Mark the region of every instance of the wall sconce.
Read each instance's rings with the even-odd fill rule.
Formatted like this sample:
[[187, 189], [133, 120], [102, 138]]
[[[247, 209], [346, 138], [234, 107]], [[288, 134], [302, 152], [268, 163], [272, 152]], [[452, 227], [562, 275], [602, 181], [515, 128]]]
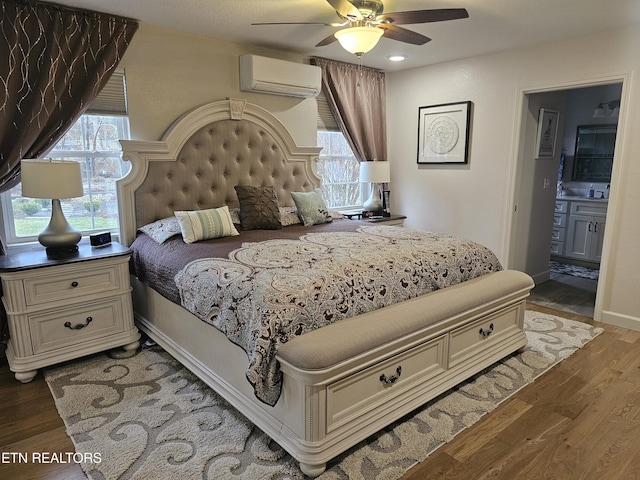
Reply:
[[52, 205], [51, 219], [47, 227], [38, 235], [38, 240], [46, 249], [47, 255], [52, 258], [56, 258], [74, 255], [78, 250], [77, 244], [82, 237], [81, 233], [68, 223], [61, 208], [60, 199], [80, 197], [84, 196], [80, 163], [71, 161], [30, 159], [21, 161], [22, 196], [32, 198], [51, 199]]
[[592, 118], [618, 117], [619, 114], [620, 100], [613, 100], [606, 102], [600, 103], [594, 111]]

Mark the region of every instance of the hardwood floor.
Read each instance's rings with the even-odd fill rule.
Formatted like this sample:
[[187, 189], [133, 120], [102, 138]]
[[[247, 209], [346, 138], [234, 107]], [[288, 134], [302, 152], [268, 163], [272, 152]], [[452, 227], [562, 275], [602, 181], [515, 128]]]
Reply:
[[[604, 333], [499, 406], [495, 411], [433, 453], [424, 461], [405, 474], [402, 480], [435, 479], [460, 480], [492, 479], [501, 480], [559, 480], [590, 479], [625, 480], [640, 478], [640, 340], [640, 333], [600, 324], [605, 329]], [[31, 463], [31, 452], [74, 452], [73, 444], [67, 435], [48, 388], [40, 372], [30, 384], [21, 384], [15, 380], [4, 361], [0, 368], [0, 478], [16, 480], [55, 479], [73, 480], [86, 478], [77, 464]], [[29, 463], [19, 463], [7, 457], [11, 452], [28, 453]], [[530, 309], [571, 316], [546, 307], [530, 305]], [[574, 315], [574, 319], [592, 323], [590, 318]]]
[[[430, 479], [449, 480], [491, 479], [496, 480], [561, 480], [588, 479], [627, 480], [640, 478], [640, 343], [640, 333], [599, 323], [606, 331], [574, 354], [513, 396], [472, 427], [466, 430], [407, 473], [402, 480]], [[531, 305], [531, 309], [554, 313], [553, 309]], [[592, 319], [575, 315], [574, 319], [592, 323]]]
[[582, 315], [593, 318], [597, 285], [597, 280], [592, 280], [564, 274], [552, 272], [548, 281], [536, 285], [529, 298], [532, 303], [558, 309], [563, 311]]

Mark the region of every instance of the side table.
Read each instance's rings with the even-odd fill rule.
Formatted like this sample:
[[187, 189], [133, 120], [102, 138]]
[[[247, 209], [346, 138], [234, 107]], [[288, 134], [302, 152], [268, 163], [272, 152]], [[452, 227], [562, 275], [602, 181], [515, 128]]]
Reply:
[[19, 381], [26, 383], [34, 378], [39, 368], [123, 345], [126, 351], [138, 348], [140, 335], [134, 324], [128, 264], [131, 250], [115, 242], [107, 246], [97, 248], [81, 244], [78, 254], [64, 259], [49, 259], [46, 255], [44, 248], [12, 255], [0, 256], [0, 274], [4, 294], [2, 299], [7, 315], [10, 339], [7, 346], [6, 355], [11, 370]]

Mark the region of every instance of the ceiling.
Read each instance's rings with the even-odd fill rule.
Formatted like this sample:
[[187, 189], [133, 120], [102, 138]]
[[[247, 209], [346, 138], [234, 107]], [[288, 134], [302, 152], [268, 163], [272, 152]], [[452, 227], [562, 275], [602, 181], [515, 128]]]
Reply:
[[[466, 8], [470, 18], [437, 23], [403, 26], [429, 37], [433, 40], [421, 46], [410, 45], [385, 38], [370, 52], [361, 57], [364, 65], [389, 71], [394, 71], [579, 36], [603, 30], [640, 23], [640, 0], [385, 0], [385, 12], [407, 11], [437, 8]], [[305, 25], [251, 26], [256, 22], [336, 22], [340, 20], [326, 0], [117, 0], [51, 0], [56, 3], [126, 16], [137, 19], [143, 23], [164, 27], [239, 43], [285, 50], [309, 56], [319, 56], [354, 63], [356, 58], [343, 50], [337, 42], [323, 47], [314, 47], [318, 42], [337, 29], [321, 25]], [[398, 53], [409, 55], [405, 62], [392, 62], [386, 57]]]

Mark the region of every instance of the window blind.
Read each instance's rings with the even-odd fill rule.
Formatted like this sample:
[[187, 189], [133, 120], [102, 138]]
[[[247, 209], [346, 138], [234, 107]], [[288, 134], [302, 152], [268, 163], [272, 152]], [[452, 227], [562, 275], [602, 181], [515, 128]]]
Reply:
[[98, 95], [92, 102], [86, 113], [93, 114], [120, 115], [128, 115], [127, 105], [125, 75], [124, 69], [119, 68], [115, 70], [105, 86]]
[[318, 96], [316, 96], [318, 116], [317, 121], [317, 126], [318, 130], [327, 131], [339, 131], [338, 125], [330, 109], [326, 97], [322, 91]]

